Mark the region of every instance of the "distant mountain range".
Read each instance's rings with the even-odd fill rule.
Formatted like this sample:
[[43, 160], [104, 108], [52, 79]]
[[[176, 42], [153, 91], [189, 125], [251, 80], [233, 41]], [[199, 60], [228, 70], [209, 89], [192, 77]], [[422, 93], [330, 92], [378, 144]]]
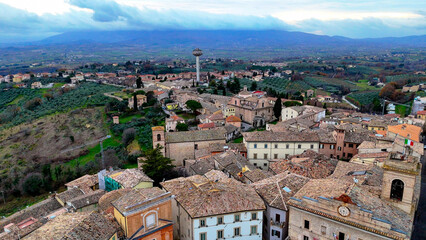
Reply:
[[153, 58], [172, 59], [178, 57], [186, 58], [191, 57], [192, 49], [199, 47], [204, 51], [204, 57], [217, 57], [247, 59], [276, 59], [306, 56], [359, 55], [381, 53], [385, 50], [391, 49], [395, 52], [417, 51], [426, 48], [426, 35], [417, 36], [382, 38], [354, 39], [343, 37], [318, 35], [300, 32], [293, 32], [273, 30], [254, 31], [254, 30], [167, 30], [162, 31], [84, 31], [68, 32], [50, 37], [40, 41], [17, 44], [0, 44], [0, 57], [5, 57], [8, 62], [14, 63], [23, 59], [34, 61], [48, 57], [57, 61], [89, 62], [96, 61], [110, 62], [123, 61], [130, 59], [149, 59]]
[[243, 47], [252, 45], [266, 47], [283, 47], [302, 46], [306, 47], [313, 46], [331, 46], [335, 45], [356, 46], [397, 46], [426, 47], [426, 35], [418, 36], [380, 38], [358, 39], [353, 39], [345, 37], [318, 35], [300, 32], [277, 31], [271, 30], [260, 31], [244, 30], [171, 30], [169, 31], [88, 31], [69, 32], [53, 36], [37, 42], [34, 42], [30, 45], [63, 44], [95, 43], [102, 44], [133, 44], [149, 46], [174, 46], [178, 45], [206, 47]]

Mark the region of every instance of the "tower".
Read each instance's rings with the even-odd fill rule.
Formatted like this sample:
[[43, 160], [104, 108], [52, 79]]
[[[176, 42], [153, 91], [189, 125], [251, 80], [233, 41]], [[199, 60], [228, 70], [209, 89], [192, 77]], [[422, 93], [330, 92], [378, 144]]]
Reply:
[[162, 151], [163, 156], [165, 156], [165, 138], [164, 127], [162, 126], [154, 126], [156, 127], [152, 127], [152, 138], [153, 148], [154, 148], [158, 145], [162, 146], [161, 153]]
[[417, 206], [414, 206], [418, 203], [419, 193], [415, 189], [417, 185], [418, 177], [420, 174], [421, 168], [421, 164], [418, 158], [403, 154], [391, 152], [385, 161], [383, 166], [384, 174], [383, 172], [382, 187], [381, 198], [386, 200], [395, 206], [410, 214], [415, 210]]
[[[203, 51], [198, 48], [197, 48], [193, 50], [193, 54], [196, 58], [196, 70], [197, 82], [200, 82], [200, 69], [199, 58], [203, 53], [201, 52]], [[195, 86], [194, 82], [193, 85]]]

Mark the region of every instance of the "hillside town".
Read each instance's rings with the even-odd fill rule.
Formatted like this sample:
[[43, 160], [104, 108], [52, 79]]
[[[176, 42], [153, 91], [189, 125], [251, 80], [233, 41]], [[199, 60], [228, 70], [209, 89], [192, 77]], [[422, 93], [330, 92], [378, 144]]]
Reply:
[[[34, 90], [55, 88], [55, 84], [44, 82], [38, 79], [61, 78], [69, 81], [60, 87], [71, 91], [88, 82], [119, 87], [120, 91], [102, 93], [106, 97], [124, 104], [125, 111], [108, 114], [108, 121], [117, 126], [123, 123], [124, 113], [143, 110], [157, 104], [166, 116], [149, 129], [151, 149], [159, 154], [150, 156], [138, 156], [136, 168], [117, 168], [102, 162], [104, 169], [94, 174], [87, 174], [66, 183], [63, 191], [53, 192], [45, 199], [0, 220], [0, 239], [26, 239], [173, 240], [210, 240], [214, 239], [267, 240], [316, 240], [320, 239], [355, 240], [385, 239], [406, 240], [411, 238], [421, 194], [421, 175], [424, 156], [424, 135], [426, 115], [426, 97], [416, 97], [411, 113], [405, 116], [388, 109], [386, 114], [361, 113], [357, 108], [340, 108], [334, 104], [346, 101], [342, 96], [318, 94], [316, 89], [307, 90], [298, 97], [285, 96], [239, 83], [236, 79], [249, 78], [254, 84], [266, 77], [294, 78], [295, 74], [293, 70], [281, 71], [260, 70], [204, 72], [196, 66], [197, 72], [155, 74], [140, 74], [129, 71], [85, 73], [73, 68], [51, 73], [21, 74], [0, 76], [0, 82], [7, 83], [13, 88], [26, 88]], [[145, 171], [149, 158], [170, 159], [178, 175], [172, 178], [154, 179]], [[228, 87], [211, 92], [199, 90], [201, 86], [211, 87], [218, 83]], [[404, 92], [423, 91], [425, 84], [402, 87]], [[385, 84], [376, 79], [374, 84]]]

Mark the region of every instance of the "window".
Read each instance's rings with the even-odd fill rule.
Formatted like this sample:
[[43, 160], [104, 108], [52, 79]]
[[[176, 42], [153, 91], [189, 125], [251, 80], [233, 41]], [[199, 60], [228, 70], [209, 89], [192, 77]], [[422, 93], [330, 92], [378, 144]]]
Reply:
[[254, 153], [253, 156], [254, 159], [257, 159], [257, 153]]
[[255, 166], [257, 166], [257, 163], [252, 164]]
[[319, 148], [320, 146], [320, 149], [324, 149], [324, 144], [320, 144]]
[[321, 233], [324, 235], [326, 235], [326, 226], [321, 226]]
[[154, 213], [152, 214], [151, 214], [145, 217], [145, 222], [146, 228], [151, 228], [156, 226], [156, 214]]
[[280, 214], [276, 214], [275, 216], [275, 220], [276, 222], [280, 222]]
[[219, 224], [223, 224], [223, 217], [219, 217], [218, 216], [217, 221], [218, 226]]
[[345, 234], [341, 232], [339, 232], [339, 236], [338, 240], [345, 240]]
[[272, 236], [277, 236], [279, 239], [280, 237], [281, 232], [276, 230], [272, 230]]
[[303, 236], [303, 240], [309, 240], [309, 237], [307, 236]]
[[161, 134], [157, 134], [157, 141], [161, 141]]
[[239, 214], [235, 214], [234, 216], [234, 220], [235, 222], [239, 222], [240, 220], [240, 215]]
[[312, 145], [311, 143], [310, 148], [313, 149], [314, 147], [313, 143]]
[[341, 147], [339, 145], [338, 150], [339, 151], [341, 151]]
[[251, 220], [257, 220], [257, 213], [252, 213], [251, 216]]
[[198, 144], [195, 144], [194, 147], [195, 150], [198, 150]]
[[200, 225], [201, 227], [205, 227], [206, 226], [206, 222], [205, 219], [201, 219], [200, 221]]
[[264, 154], [264, 159], [268, 159], [268, 154]]
[[257, 144], [254, 144], [254, 148], [257, 148]]
[[222, 239], [224, 234], [223, 235], [224, 231], [222, 230], [218, 230], [217, 233], [217, 239]]
[[353, 144], [349, 144], [349, 148], [353, 148]]
[[310, 225], [310, 222], [308, 220], [304, 220], [304, 227], [305, 229], [309, 229]]
[[234, 238], [236, 236], [240, 236], [240, 228], [238, 227], [236, 228], [234, 228]]
[[285, 154], [285, 159], [288, 159], [289, 155], [290, 154]]
[[264, 148], [268, 148], [268, 144], [264, 144]]
[[206, 240], [207, 238], [206, 237], [206, 233], [200, 233], [200, 240]]
[[286, 144], [286, 149], [289, 149], [289, 144]]
[[262, 164], [266, 167], [267, 165], [267, 163]]
[[351, 153], [349, 153], [347, 154], [348, 158], [352, 158], [353, 156], [353, 154]]
[[298, 149], [301, 149], [301, 144], [298, 144]]
[[335, 149], [335, 145], [330, 145], [330, 149]]
[[278, 154], [274, 154], [274, 159], [277, 159], [278, 158]]
[[274, 144], [276, 145], [273, 147], [278, 148], [278, 144]]
[[250, 230], [251, 228], [250, 234], [253, 235], [257, 234], [257, 227], [255, 224], [254, 226], [251, 226]]
[[393, 199], [400, 201], [402, 201], [404, 189], [404, 184], [401, 180], [397, 179], [395, 179], [392, 181], [391, 188], [390, 198]]

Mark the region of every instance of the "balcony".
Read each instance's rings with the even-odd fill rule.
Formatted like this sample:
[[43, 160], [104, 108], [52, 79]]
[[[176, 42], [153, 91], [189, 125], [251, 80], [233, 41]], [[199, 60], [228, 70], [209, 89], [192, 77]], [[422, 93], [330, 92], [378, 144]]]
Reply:
[[282, 228], [286, 227], [285, 226], [285, 222], [282, 222], [274, 221], [271, 217], [270, 221], [270, 225], [275, 226]]

